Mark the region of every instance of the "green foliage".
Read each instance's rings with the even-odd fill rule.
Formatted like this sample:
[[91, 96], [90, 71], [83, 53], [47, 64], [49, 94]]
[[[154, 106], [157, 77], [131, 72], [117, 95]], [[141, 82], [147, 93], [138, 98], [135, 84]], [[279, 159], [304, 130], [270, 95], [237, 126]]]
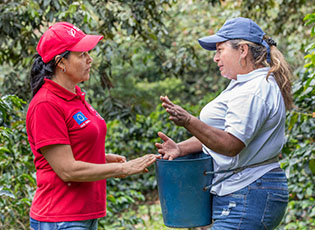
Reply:
[[[315, 186], [314, 182], [315, 170], [315, 123], [314, 119], [315, 101], [315, 44], [313, 41], [306, 50], [305, 61], [304, 69], [300, 71], [298, 75], [299, 79], [294, 84], [293, 90], [296, 108], [287, 114], [287, 125], [288, 129], [287, 136], [288, 140], [283, 150], [284, 157], [282, 164], [289, 179], [290, 201], [287, 215], [285, 219], [286, 226], [285, 229], [311, 229], [315, 227], [315, 192]], [[304, 19], [306, 20], [306, 25], [313, 25], [311, 31], [311, 36], [315, 35], [314, 31], [315, 27], [315, 13], [307, 15]]]
[[28, 208], [31, 203], [32, 197], [34, 193], [36, 184], [35, 180], [34, 169], [32, 154], [29, 147], [25, 127], [25, 121], [23, 107], [25, 103], [24, 101], [15, 96], [3, 96], [0, 100], [0, 110], [1, 116], [0, 125], [0, 229], [26, 229], [26, 224], [28, 221]]

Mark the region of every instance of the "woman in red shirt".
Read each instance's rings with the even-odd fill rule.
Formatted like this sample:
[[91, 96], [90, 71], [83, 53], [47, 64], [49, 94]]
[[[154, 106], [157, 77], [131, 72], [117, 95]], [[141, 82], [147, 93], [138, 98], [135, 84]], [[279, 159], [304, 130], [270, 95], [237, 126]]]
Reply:
[[33, 153], [37, 179], [37, 187], [30, 211], [31, 229], [92, 229], [97, 230], [97, 219], [106, 215], [106, 179], [112, 177], [122, 177], [147, 171], [147, 167], [155, 161], [157, 156], [151, 154], [129, 161], [123, 156], [112, 154], [105, 154], [105, 139], [107, 128], [104, 120], [85, 99], [85, 95], [77, 84], [88, 80], [91, 66], [93, 59], [88, 53], [103, 37], [99, 35], [87, 35], [70, 23], [60, 22], [50, 27], [42, 36], [37, 46], [37, 51], [31, 71], [31, 84], [33, 95], [27, 113], [26, 124], [29, 142]]

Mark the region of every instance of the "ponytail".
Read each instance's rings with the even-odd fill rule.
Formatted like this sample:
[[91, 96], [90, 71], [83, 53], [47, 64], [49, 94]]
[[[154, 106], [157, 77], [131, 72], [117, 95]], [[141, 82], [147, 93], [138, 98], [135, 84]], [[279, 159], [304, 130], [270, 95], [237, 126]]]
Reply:
[[34, 55], [33, 60], [34, 58], [34, 62], [31, 69], [30, 74], [30, 82], [32, 93], [32, 97], [36, 96], [35, 95], [44, 83], [44, 78], [50, 79], [54, 76], [56, 69], [57, 64], [61, 61], [62, 58], [68, 58], [70, 51], [65, 51], [65, 52], [57, 56], [61, 56], [58, 59], [54, 58], [50, 61], [48, 63], [44, 63], [41, 56], [38, 54]]
[[248, 41], [239, 39], [230, 40], [232, 47], [236, 49], [242, 44], [246, 44], [249, 46], [252, 57], [252, 62], [255, 68], [260, 65], [266, 66], [270, 66], [270, 69], [267, 75], [267, 79], [272, 73], [279, 87], [285, 104], [286, 110], [289, 110], [293, 108], [293, 101], [291, 91], [291, 81], [293, 76], [290, 68], [284, 57], [281, 52], [277, 49], [276, 44], [271, 38], [264, 36], [264, 39], [270, 48], [270, 64], [267, 60], [268, 53], [267, 55], [267, 50], [265, 46]]
[[287, 111], [293, 108], [293, 101], [291, 91], [292, 86], [291, 85], [291, 81], [293, 77], [291, 70], [282, 53], [278, 50], [276, 46], [271, 46], [270, 49], [270, 54], [271, 58], [270, 69], [268, 73], [268, 77], [272, 72], [275, 77], [275, 79], [281, 91]]

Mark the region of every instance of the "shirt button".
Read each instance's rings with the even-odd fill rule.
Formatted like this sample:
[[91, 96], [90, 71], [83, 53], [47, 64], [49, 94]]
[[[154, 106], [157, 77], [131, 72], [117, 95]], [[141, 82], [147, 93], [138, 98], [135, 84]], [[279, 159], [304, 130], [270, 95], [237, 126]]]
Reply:
[[71, 186], [71, 183], [66, 184], [69, 186]]

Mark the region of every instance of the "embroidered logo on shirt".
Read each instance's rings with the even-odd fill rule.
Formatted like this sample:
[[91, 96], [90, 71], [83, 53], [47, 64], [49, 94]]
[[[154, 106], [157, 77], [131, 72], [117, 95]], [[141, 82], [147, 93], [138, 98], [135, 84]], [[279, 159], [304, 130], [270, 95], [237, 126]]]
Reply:
[[73, 116], [74, 120], [78, 123], [78, 126], [79, 124], [81, 128], [82, 127], [88, 123], [90, 122], [86, 116], [80, 111], [81, 112], [79, 112], [74, 115]]

